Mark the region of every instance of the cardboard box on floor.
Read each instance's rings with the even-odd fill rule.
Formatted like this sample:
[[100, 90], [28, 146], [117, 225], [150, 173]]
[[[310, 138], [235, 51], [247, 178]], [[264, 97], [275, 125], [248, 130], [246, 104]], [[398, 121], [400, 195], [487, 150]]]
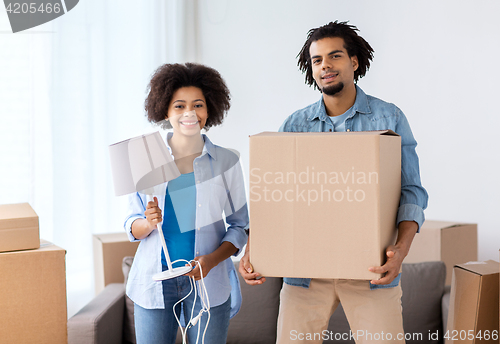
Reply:
[[419, 232], [414, 238], [409, 253], [403, 262], [408, 263], [414, 263], [430, 261], [443, 261], [446, 265], [447, 274], [446, 279], [446, 285], [450, 285], [452, 278], [453, 268], [456, 264], [460, 264], [472, 261], [477, 261], [477, 224], [426, 220]]
[[451, 288], [450, 305], [448, 316], [447, 332], [445, 334], [445, 344], [457, 343], [498, 343], [499, 333], [499, 311], [498, 307], [499, 303], [499, 263], [491, 260], [484, 262], [473, 262], [457, 265], [453, 268], [453, 276]]
[[124, 257], [129, 256], [135, 256], [135, 255], [139, 242], [130, 242], [125, 232], [119, 233], [94, 234], [93, 237], [94, 264], [95, 282], [95, 290], [96, 294], [103, 290], [109, 283], [124, 283], [124, 278], [122, 270], [122, 261]]
[[39, 249], [0, 253], [0, 344], [23, 343], [52, 344], [62, 344], [67, 343], [67, 312], [66, 293], [65, 250], [46, 241], [42, 240]]
[[0, 252], [14, 251], [38, 248], [40, 244], [39, 231], [39, 225], [38, 216], [28, 203], [21, 203], [19, 204], [10, 204], [0, 205]]
[[397, 230], [395, 226], [401, 187], [401, 141], [399, 136], [391, 131], [312, 133], [274, 133], [268, 132], [250, 136], [250, 258], [255, 270], [266, 276], [362, 279], [373, 279], [381, 276], [368, 271], [369, 266], [381, 266], [385, 259], [385, 248], [394, 243]]

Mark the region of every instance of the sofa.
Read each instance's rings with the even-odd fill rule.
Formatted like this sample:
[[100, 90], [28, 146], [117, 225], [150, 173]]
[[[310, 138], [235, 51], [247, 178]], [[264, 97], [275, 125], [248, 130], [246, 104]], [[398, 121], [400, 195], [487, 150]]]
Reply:
[[[442, 343], [442, 336], [445, 329], [449, 306], [450, 288], [445, 286], [446, 267], [444, 263], [436, 261], [403, 265], [401, 283], [403, 294], [402, 300], [404, 328], [408, 343]], [[135, 343], [135, 334], [133, 322], [133, 304], [125, 294], [125, 284], [108, 284], [108, 286], [76, 314], [68, 320], [68, 336], [69, 344], [126, 344]], [[282, 278], [268, 277], [266, 283], [258, 286], [248, 286], [240, 276], [243, 299], [241, 310], [230, 322], [227, 343], [271, 344], [276, 342], [276, 326], [279, 309], [279, 294], [283, 283]], [[330, 320], [324, 343], [355, 343], [347, 337], [350, 329], [340, 304]], [[123, 261], [123, 270], [126, 281], [133, 258], [125, 257]], [[178, 334], [177, 343], [183, 342]], [[239, 261], [234, 262], [237, 269]]]

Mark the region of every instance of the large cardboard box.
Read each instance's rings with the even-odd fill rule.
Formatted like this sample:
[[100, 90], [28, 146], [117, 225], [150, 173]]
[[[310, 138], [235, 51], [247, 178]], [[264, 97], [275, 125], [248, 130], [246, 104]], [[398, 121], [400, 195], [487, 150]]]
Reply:
[[67, 343], [67, 312], [66, 293], [65, 250], [50, 243], [42, 240], [39, 249], [0, 253], [0, 344], [25, 343], [50, 344], [62, 344]]
[[499, 311], [498, 307], [499, 301], [499, 263], [491, 260], [484, 262], [473, 262], [456, 265], [453, 270], [447, 330], [445, 334], [445, 343], [498, 343], [499, 335]]
[[262, 133], [250, 137], [250, 258], [255, 270], [266, 276], [326, 278], [369, 279], [381, 277], [367, 270], [370, 266], [381, 266], [385, 260], [385, 248], [394, 242], [397, 231], [395, 226], [401, 186], [401, 138], [392, 131], [373, 131], [369, 132], [308, 133]]
[[446, 265], [447, 272], [446, 281], [446, 285], [450, 285], [452, 278], [453, 268], [456, 264], [460, 264], [472, 261], [477, 261], [478, 250], [477, 233], [477, 224], [437, 221], [426, 220], [419, 232], [414, 238], [409, 253], [403, 262], [408, 263], [414, 263], [430, 261], [443, 261]]
[[135, 256], [135, 255], [139, 242], [130, 242], [125, 232], [120, 233], [94, 234], [93, 237], [94, 264], [95, 280], [95, 290], [96, 294], [103, 290], [109, 283], [124, 283], [124, 278], [122, 270], [122, 261], [124, 257], [129, 256]]
[[39, 231], [39, 225], [38, 216], [28, 203], [21, 203], [19, 204], [10, 204], [0, 205], [0, 252], [24, 250], [38, 248], [40, 244]]

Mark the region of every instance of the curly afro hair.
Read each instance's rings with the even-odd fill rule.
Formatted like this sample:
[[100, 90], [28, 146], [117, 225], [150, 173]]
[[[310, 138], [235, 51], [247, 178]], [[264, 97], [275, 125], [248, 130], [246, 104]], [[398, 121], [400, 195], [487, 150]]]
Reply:
[[230, 92], [219, 72], [212, 68], [200, 64], [190, 63], [184, 64], [166, 64], [159, 67], [154, 73], [148, 86], [148, 95], [145, 101], [145, 109], [148, 120], [153, 123], [159, 123], [165, 119], [173, 95], [178, 88], [193, 86], [201, 89], [206, 100], [208, 117], [204, 129], [208, 130], [210, 127], [220, 125], [230, 107]]
[[374, 51], [367, 41], [357, 34], [358, 28], [352, 25], [348, 25], [348, 22], [341, 22], [335, 21], [320, 27], [309, 30], [307, 39], [298, 55], [298, 67], [305, 75], [305, 83], [310, 86], [314, 86], [314, 89], [319, 89], [313, 77], [312, 73], [311, 58], [309, 50], [312, 43], [324, 38], [335, 37], [339, 37], [343, 39], [345, 44], [344, 46], [348, 53], [349, 57], [357, 56], [359, 65], [354, 75], [354, 81], [357, 82], [359, 78], [363, 77], [366, 73], [370, 66], [370, 61], [372, 61]]

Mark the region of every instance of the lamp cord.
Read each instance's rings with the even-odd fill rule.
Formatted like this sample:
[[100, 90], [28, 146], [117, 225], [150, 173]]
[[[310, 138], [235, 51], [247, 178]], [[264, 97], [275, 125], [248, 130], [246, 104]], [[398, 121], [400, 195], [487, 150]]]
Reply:
[[[199, 321], [203, 313], [207, 313], [208, 317], [202, 337], [202, 344], [204, 344], [205, 335], [208, 328], [209, 323], [210, 319], [210, 304], [206, 287], [204, 281], [203, 273], [201, 264], [197, 261], [193, 260], [189, 261], [183, 259], [179, 259], [171, 263], [173, 264], [177, 262], [185, 262], [189, 264], [193, 262], [199, 266], [200, 270], [201, 279], [200, 279], [198, 288], [197, 287], [197, 283], [193, 277], [189, 277], [191, 288], [189, 293], [184, 297], [175, 303], [172, 308], [173, 310], [174, 316], [179, 326], [183, 340], [183, 344], [186, 344], [186, 336], [188, 328], [195, 326], [198, 322], [198, 329], [196, 341], [196, 344], [198, 344], [201, 327], [201, 323]], [[175, 312], [175, 307], [190, 296], [194, 289], [195, 294], [192, 308], [190, 321], [186, 325], [185, 329], [183, 331], [180, 321]], [[198, 293], [198, 289], [200, 293], [200, 302], [202, 307], [199, 313], [194, 318], [193, 316]]]

